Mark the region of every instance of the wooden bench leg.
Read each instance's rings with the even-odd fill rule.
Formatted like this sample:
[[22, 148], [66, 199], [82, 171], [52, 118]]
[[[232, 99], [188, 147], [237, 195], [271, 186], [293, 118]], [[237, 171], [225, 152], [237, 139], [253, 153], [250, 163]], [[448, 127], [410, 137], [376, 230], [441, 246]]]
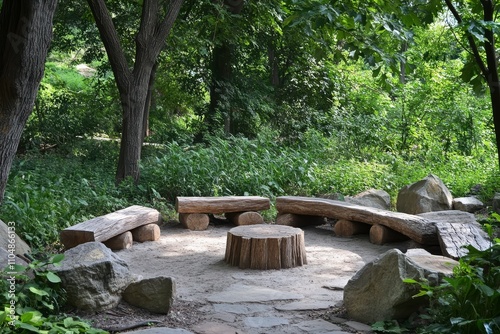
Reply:
[[321, 225], [325, 223], [324, 217], [316, 216], [304, 215], [300, 215], [288, 213], [278, 213], [276, 220], [276, 225], [283, 225], [295, 227], [302, 227], [310, 225]]
[[263, 218], [260, 213], [251, 211], [247, 212], [225, 213], [225, 217], [229, 220], [234, 224], [238, 226], [243, 225], [248, 225], [263, 224], [264, 222]]
[[381, 245], [385, 244], [385, 243], [401, 241], [410, 239], [408, 237], [400, 233], [385, 226], [378, 224], [374, 224], [370, 229], [370, 242], [374, 244]]
[[334, 227], [334, 231], [337, 236], [344, 237], [348, 237], [359, 234], [369, 234], [371, 225], [363, 223], [351, 221], [343, 219], [341, 219], [336, 222]]
[[179, 213], [179, 220], [182, 225], [187, 229], [197, 231], [206, 230], [209, 224], [209, 218], [208, 214], [190, 213]]
[[113, 250], [118, 250], [127, 249], [131, 247], [133, 243], [133, 237], [131, 232], [129, 231], [128, 231], [109, 239], [103, 243], [107, 246], [107, 247]]
[[155, 241], [159, 239], [160, 237], [160, 229], [158, 225], [156, 224], [148, 224], [131, 230], [132, 236], [133, 236], [133, 240], [139, 242], [151, 241]]

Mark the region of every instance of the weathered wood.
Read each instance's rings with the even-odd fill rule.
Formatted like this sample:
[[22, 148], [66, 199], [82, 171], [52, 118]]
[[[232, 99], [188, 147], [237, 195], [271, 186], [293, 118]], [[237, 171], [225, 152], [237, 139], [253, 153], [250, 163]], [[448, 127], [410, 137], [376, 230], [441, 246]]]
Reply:
[[446, 256], [457, 259], [467, 254], [467, 250], [463, 246], [471, 245], [477, 249], [482, 250], [486, 250], [492, 246], [491, 241], [489, 241], [484, 231], [480, 230], [475, 224], [465, 223], [442, 223], [436, 223], [437, 231], [442, 253]]
[[182, 225], [189, 230], [198, 231], [206, 230], [208, 228], [209, 222], [209, 218], [208, 214], [192, 213], [179, 213], [179, 220]]
[[407, 240], [410, 239], [406, 236], [385, 226], [378, 224], [374, 224], [376, 225], [372, 225], [369, 231], [370, 237], [370, 242], [374, 244], [381, 245], [388, 243]]
[[234, 224], [238, 226], [244, 225], [248, 225], [263, 224], [264, 220], [260, 213], [252, 211], [247, 211], [249, 212], [243, 212], [225, 213], [226, 218]]
[[312, 225], [321, 225], [325, 223], [324, 217], [316, 216], [300, 215], [289, 213], [279, 213], [276, 218], [276, 224], [281, 225], [296, 227], [302, 227]]
[[270, 201], [268, 198], [257, 196], [223, 196], [221, 197], [177, 197], [175, 208], [178, 213], [207, 213], [218, 214], [234, 212], [257, 211], [262, 211], [270, 208]]
[[365, 223], [355, 222], [343, 219], [341, 219], [336, 222], [334, 227], [334, 231], [337, 236], [344, 237], [348, 237], [359, 234], [368, 234], [370, 231], [371, 225]]
[[132, 206], [103, 216], [97, 217], [92, 219], [64, 229], [60, 234], [61, 241], [67, 250], [82, 243], [93, 241], [103, 242], [125, 232], [141, 226], [153, 223], [157, 223], [161, 221], [161, 215], [157, 210], [150, 208], [139, 206]]
[[160, 237], [160, 229], [158, 225], [156, 224], [148, 224], [131, 230], [131, 231], [133, 238], [134, 241], [140, 242], [151, 241], [155, 241], [159, 239]]
[[127, 231], [108, 240], [103, 243], [109, 248], [113, 250], [118, 250], [127, 249], [131, 247], [133, 243], [133, 237], [131, 232]]
[[290, 213], [304, 215], [321, 216], [338, 219], [342, 219], [370, 224], [380, 224], [388, 227], [401, 233], [422, 244], [431, 245], [438, 245], [436, 229], [433, 222], [418, 216], [397, 212], [388, 211], [380, 209], [362, 206], [345, 202], [320, 198], [284, 196], [276, 198], [276, 208], [281, 213]]
[[300, 266], [307, 263], [304, 241], [304, 232], [300, 229], [287, 226], [262, 224], [260, 225], [251, 225], [235, 227], [228, 232], [227, 237], [225, 260], [226, 263], [244, 269], [248, 268], [265, 270], [270, 269], [279, 269]]

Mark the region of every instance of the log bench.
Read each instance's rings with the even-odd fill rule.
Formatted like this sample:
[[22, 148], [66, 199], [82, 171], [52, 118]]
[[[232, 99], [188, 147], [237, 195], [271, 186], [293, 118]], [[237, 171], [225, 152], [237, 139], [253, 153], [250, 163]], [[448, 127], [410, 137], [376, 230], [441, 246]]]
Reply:
[[222, 196], [220, 197], [177, 197], [175, 207], [179, 215], [179, 221], [185, 227], [191, 230], [206, 230], [209, 224], [209, 214], [224, 214], [227, 219], [236, 225], [250, 225], [263, 223], [263, 218], [258, 211], [268, 210], [270, 207], [270, 199], [258, 196]]
[[60, 234], [60, 238], [63, 245], [68, 249], [83, 243], [93, 241], [103, 242], [108, 247], [115, 250], [120, 249], [129, 248], [134, 240], [140, 242], [157, 240], [160, 235], [160, 230], [158, 224], [161, 220], [161, 214], [155, 209], [139, 206], [131, 206], [124, 209], [88, 220], [65, 229]]
[[491, 243], [475, 221], [473, 215], [452, 210], [418, 215], [414, 215], [362, 206], [341, 201], [319, 198], [285, 196], [276, 198], [276, 207], [278, 211], [277, 224], [289, 225], [298, 223], [302, 226], [309, 224], [317, 224], [319, 217], [326, 217], [338, 220], [333, 228], [338, 236], [351, 236], [356, 234], [369, 233], [371, 242], [375, 244], [382, 244], [407, 239], [411, 239], [423, 246], [439, 246], [443, 255], [457, 259], [465, 254], [464, 246], [471, 245], [481, 250], [491, 247]]

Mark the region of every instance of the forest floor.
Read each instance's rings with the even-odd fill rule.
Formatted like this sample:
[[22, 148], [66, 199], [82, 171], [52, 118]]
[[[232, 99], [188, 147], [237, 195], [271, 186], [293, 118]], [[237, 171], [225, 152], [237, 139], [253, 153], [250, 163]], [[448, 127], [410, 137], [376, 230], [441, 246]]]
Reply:
[[[234, 226], [229, 224], [211, 224], [206, 231], [192, 231], [182, 228], [178, 222], [171, 221], [161, 226], [161, 238], [154, 242], [136, 243], [130, 248], [116, 253], [127, 262], [132, 273], [147, 278], [161, 276], [174, 277], [177, 290], [176, 299], [169, 315], [159, 315], [151, 314], [122, 303], [116, 309], [89, 316], [95, 326], [103, 328], [120, 327], [155, 320], [158, 326], [183, 329], [196, 333], [208, 334], [213, 333], [317, 333], [313, 326], [329, 325], [324, 320], [337, 324], [339, 333], [357, 333], [355, 329], [342, 323], [346, 313], [342, 310], [343, 288], [349, 279], [367, 263], [397, 245], [381, 246], [371, 244], [367, 235], [345, 238], [335, 237], [331, 224], [304, 228], [307, 265], [284, 270], [243, 270], [224, 263], [227, 232]], [[231, 300], [231, 296], [239, 296], [238, 289], [246, 296], [250, 296], [248, 300]]]

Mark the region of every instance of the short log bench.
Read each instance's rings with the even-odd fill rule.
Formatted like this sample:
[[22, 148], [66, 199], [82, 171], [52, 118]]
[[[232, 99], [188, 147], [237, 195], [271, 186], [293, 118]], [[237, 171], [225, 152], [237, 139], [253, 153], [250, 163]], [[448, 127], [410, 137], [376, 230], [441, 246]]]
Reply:
[[482, 250], [489, 248], [491, 244], [483, 232], [478, 228], [473, 215], [461, 212], [447, 211], [417, 215], [395, 212], [353, 204], [341, 201], [317, 198], [285, 196], [276, 198], [276, 207], [278, 211], [277, 224], [300, 226], [308, 224], [317, 224], [319, 217], [326, 217], [338, 220], [334, 227], [336, 235], [343, 236], [351, 236], [356, 234], [369, 233], [371, 242], [375, 244], [382, 244], [407, 239], [411, 239], [424, 246], [440, 246], [443, 255], [457, 259], [465, 254], [464, 246], [471, 245]]
[[179, 221], [185, 227], [191, 230], [205, 230], [209, 224], [209, 214], [225, 214], [226, 218], [236, 225], [250, 225], [263, 223], [263, 218], [258, 211], [268, 210], [270, 207], [270, 199], [258, 196], [222, 196], [220, 197], [176, 197], [176, 210], [179, 214]]
[[120, 249], [129, 248], [132, 244], [133, 240], [140, 242], [157, 240], [160, 235], [160, 230], [158, 224], [161, 220], [161, 214], [155, 209], [139, 206], [130, 206], [130, 207], [89, 220], [67, 228], [60, 232], [60, 238], [66, 249], [71, 248], [83, 243], [93, 241], [102, 242], [112, 249]]

